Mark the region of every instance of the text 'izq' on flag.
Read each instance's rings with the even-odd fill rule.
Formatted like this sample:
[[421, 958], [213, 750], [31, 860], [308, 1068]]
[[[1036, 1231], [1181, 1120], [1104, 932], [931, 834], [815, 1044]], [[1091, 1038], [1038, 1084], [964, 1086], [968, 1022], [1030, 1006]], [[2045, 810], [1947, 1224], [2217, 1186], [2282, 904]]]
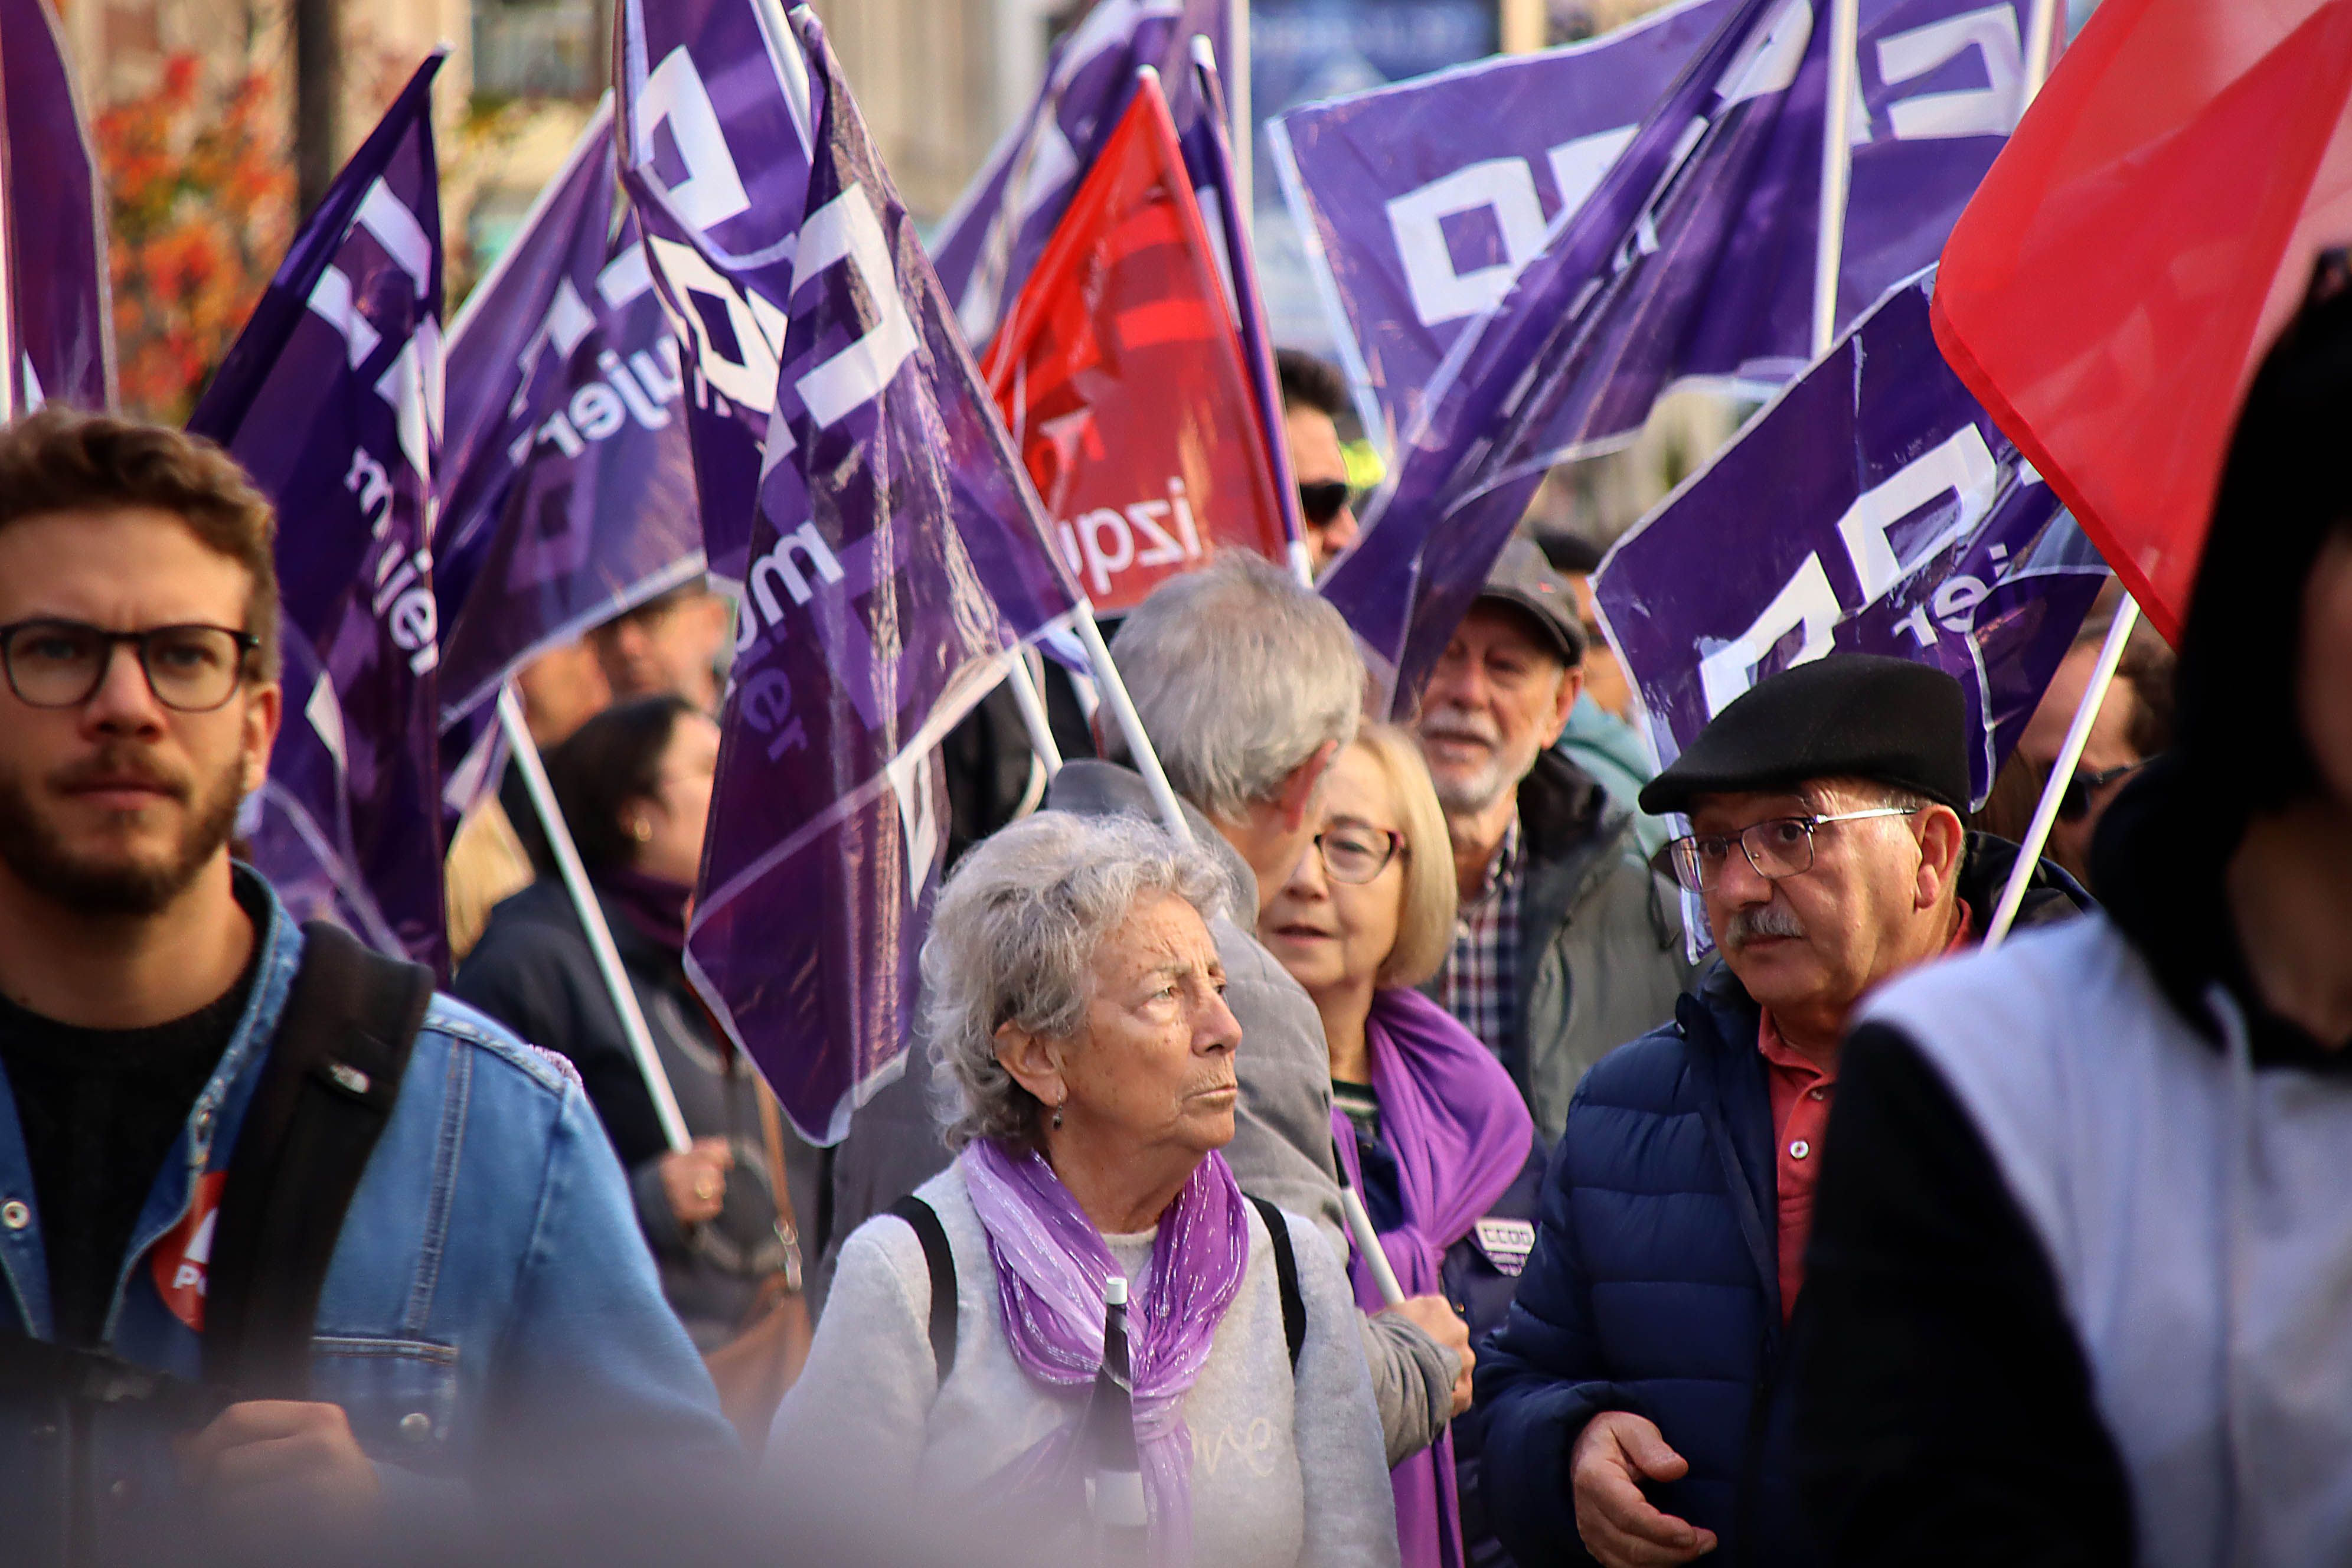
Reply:
[[[1077, 607], [1076, 589], [1047, 542], [1044, 514], [994, 411], [905, 208], [882, 169], [815, 19], [803, 8], [791, 16], [818, 117], [793, 245], [774, 415], [744, 567], [746, 636], [730, 679], [708, 842], [688, 950], [688, 973], [807, 1137], [839, 1139], [856, 1105], [899, 1070], [913, 1024], [917, 959], [945, 851], [945, 806], [936, 752], [939, 738], [1001, 678], [1015, 648]], [[753, 123], [718, 111], [698, 156], [761, 169], [782, 155]], [[625, 133], [644, 146], [664, 135], [659, 101], [641, 98]], [[667, 101], [711, 102], [700, 87]]]
[[446, 971], [436, 686], [440, 631], [433, 580], [435, 482], [443, 405], [443, 248], [429, 89], [444, 58], [437, 52], [421, 66], [311, 215], [190, 420], [190, 430], [222, 444], [244, 467], [278, 510], [277, 568], [284, 615], [286, 720], [264, 785], [243, 824], [256, 863], [299, 918], [333, 918], [384, 950]]
[[992, 389], [1050, 514], [1065, 557], [1097, 609], [1118, 614], [1139, 603], [1160, 581], [1199, 565], [1214, 548], [1231, 545], [1280, 562], [1286, 548], [1274, 467], [1234, 315], [1227, 304], [1215, 248], [1194, 195], [1157, 73], [1147, 73], [1006, 318], [986, 359]]

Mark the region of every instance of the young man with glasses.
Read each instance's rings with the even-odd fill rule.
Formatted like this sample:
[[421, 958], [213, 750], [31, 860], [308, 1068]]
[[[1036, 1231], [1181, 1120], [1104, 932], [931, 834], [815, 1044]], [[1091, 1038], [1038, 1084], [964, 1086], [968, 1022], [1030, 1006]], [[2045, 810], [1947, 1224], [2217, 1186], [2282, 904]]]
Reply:
[[[1538, 1562], [1572, 1531], [1606, 1568], [1683, 1562], [1718, 1550], [1726, 1560], [1776, 1565], [1818, 1561], [1796, 1508], [1784, 1362], [1801, 1292], [1811, 1197], [1847, 1016], [1863, 995], [1892, 976], [1974, 941], [2015, 858], [2012, 847], [1963, 834], [1970, 788], [1965, 700], [1953, 678], [1923, 664], [1835, 653], [1767, 679], [1729, 705], [1642, 795], [1645, 810], [1686, 815], [1691, 831], [1668, 847], [1676, 880], [1700, 899], [1723, 956], [1678, 1003], [1673, 1021], [1608, 1057], [1583, 1079], [1549, 1173], [1538, 1238], [1510, 1314], [1478, 1373], [1478, 1400], [1490, 1410], [1486, 1485], [1501, 1540]], [[2061, 873], [2044, 872], [2022, 918], [2032, 922], [2074, 913], [2082, 895]]]
[[[220, 451], [176, 432], [49, 408], [0, 433], [0, 1469], [12, 1481], [11, 1562], [116, 1561], [146, 1533], [238, 1516], [301, 1542], [310, 1527], [373, 1528], [395, 1489], [517, 1479], [518, 1465], [608, 1440], [598, 1463], [625, 1453], [727, 1465], [733, 1445], [706, 1373], [662, 1300], [618, 1169], [574, 1077], [389, 963], [362, 973], [396, 976], [423, 1021], [378, 1082], [350, 1064], [350, 1034], [292, 1002], [331, 938], [295, 927], [271, 888], [228, 851], [238, 803], [263, 782], [282, 710], [271, 509]], [[323, 1136], [318, 1116], [279, 1119], [272, 1066], [295, 1016], [312, 1021], [316, 1060], [290, 1091], [321, 1075], [382, 1120], [331, 1239], [308, 1316], [288, 1302], [268, 1215], [302, 1203], [301, 1181], [257, 1187], [236, 1160], [261, 1126]], [[150, 1395], [118, 1405], [92, 1397], [91, 1370], [110, 1362], [139, 1369], [101, 1382]], [[255, 1237], [248, 1277], [228, 1286], [231, 1234]], [[284, 1342], [228, 1331], [282, 1316]]]

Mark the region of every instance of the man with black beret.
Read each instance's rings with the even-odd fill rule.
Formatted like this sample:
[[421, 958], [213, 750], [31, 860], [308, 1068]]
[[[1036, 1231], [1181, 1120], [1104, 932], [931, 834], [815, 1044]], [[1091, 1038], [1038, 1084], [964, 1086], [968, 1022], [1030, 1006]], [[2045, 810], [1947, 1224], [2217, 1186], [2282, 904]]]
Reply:
[[[1720, 1549], [1725, 1559], [1769, 1565], [1815, 1563], [1789, 1467], [1789, 1380], [1780, 1373], [1801, 1289], [1813, 1187], [1847, 1015], [1879, 983], [1975, 941], [2015, 859], [2012, 846], [1966, 833], [1969, 725], [1961, 688], [1941, 670], [1901, 659], [1838, 653], [1769, 677], [1729, 704], [1641, 795], [1644, 810], [1685, 815], [1691, 830], [1667, 846], [1675, 880], [1701, 900], [1720, 951], [1664, 1026], [1606, 1057], [1580, 1085], [1549, 1174], [1538, 1238], [1507, 1321], [1479, 1362], [1477, 1400], [1487, 1411], [1486, 1483], [1498, 1536], [1524, 1568], [1591, 1557], [1608, 1566], [1681, 1563]], [[2043, 871], [2022, 918], [2030, 922], [2073, 913], [2083, 895], [2061, 872]]]

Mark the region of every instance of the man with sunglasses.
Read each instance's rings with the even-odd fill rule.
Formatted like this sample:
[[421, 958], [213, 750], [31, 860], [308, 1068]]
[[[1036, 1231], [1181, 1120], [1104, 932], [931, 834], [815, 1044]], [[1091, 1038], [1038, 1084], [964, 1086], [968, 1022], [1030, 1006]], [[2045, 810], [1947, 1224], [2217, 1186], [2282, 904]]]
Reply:
[[[1801, 1292], [1813, 1188], [1847, 1016], [1864, 994], [1895, 974], [1973, 942], [2016, 858], [2012, 846], [1963, 833], [1970, 791], [1966, 702], [1956, 680], [1929, 666], [1865, 655], [1835, 654], [1768, 678], [1727, 707], [1641, 795], [1644, 810], [1686, 815], [1690, 829], [1667, 849], [1677, 882], [1700, 900], [1721, 952], [1663, 1026], [1610, 1055], [1583, 1079], [1549, 1173], [1538, 1242], [1507, 1320], [1478, 1370], [1478, 1399], [1490, 1411], [1486, 1482], [1499, 1537], [1524, 1563], [1555, 1560], [1555, 1542], [1576, 1537], [1607, 1568], [1683, 1562], [1719, 1550], [1727, 1561], [1802, 1565], [1817, 1560], [1796, 1505], [1784, 1362]], [[2084, 900], [2062, 872], [2042, 872], [2023, 920], [2063, 919]]]
[[[423, 1015], [387, 1100], [348, 1057], [349, 1029], [322, 1043], [313, 1070], [382, 1119], [341, 1211], [310, 1314], [289, 1308], [262, 1221], [248, 1278], [222, 1289], [232, 1223], [308, 1197], [246, 1182], [235, 1156], [278, 1118], [269, 1068], [293, 1015], [299, 983], [333, 938], [296, 927], [268, 883], [229, 854], [238, 803], [263, 782], [282, 712], [272, 510], [223, 453], [176, 432], [49, 408], [0, 433], [0, 1470], [11, 1480], [10, 1562], [117, 1561], [149, 1534], [225, 1515], [275, 1529], [373, 1527], [400, 1486], [496, 1485], [559, 1437], [728, 1465], [734, 1446], [699, 1360], [662, 1300], [618, 1167], [574, 1077], [384, 960], [352, 959], [381, 984], [388, 971]], [[282, 1353], [220, 1365], [226, 1320], [247, 1323], [285, 1316]], [[105, 1384], [176, 1389], [184, 1396], [111, 1405], [60, 1369], [121, 1363], [138, 1369]]]
[[[2099, 819], [2128, 778], [2170, 744], [2172, 654], [2154, 630], [2143, 624], [2131, 637], [2063, 796], [2044, 854], [2087, 887], [2093, 885], [2089, 851]], [[2097, 615], [2082, 628], [2018, 740], [2015, 756], [2040, 779], [2048, 779], [2085, 691], [2111, 624], [2111, 616]]]
[[1276, 354], [1277, 379], [1284, 408], [1286, 437], [1298, 493], [1306, 542], [1318, 574], [1359, 539], [1359, 525], [1350, 505], [1351, 492], [1338, 422], [1349, 410], [1348, 393], [1338, 371], [1327, 363], [1297, 350], [1282, 349]]

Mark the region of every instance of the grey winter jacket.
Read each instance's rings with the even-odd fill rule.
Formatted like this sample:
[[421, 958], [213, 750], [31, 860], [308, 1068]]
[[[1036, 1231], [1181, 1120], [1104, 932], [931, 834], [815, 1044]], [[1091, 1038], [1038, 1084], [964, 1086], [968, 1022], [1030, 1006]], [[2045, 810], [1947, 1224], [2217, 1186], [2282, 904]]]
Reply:
[[1519, 1006], [1503, 1059], [1528, 1101], [1540, 1140], [1548, 1146], [1559, 1140], [1577, 1084], [1601, 1057], [1670, 1020], [1694, 970], [1685, 954], [1679, 896], [1672, 883], [1642, 859], [1635, 814], [1612, 800], [1593, 779], [1556, 751], [1545, 751], [1518, 787], [1523, 856], [1517, 968]]
[[[1243, 1190], [1310, 1218], [1344, 1262], [1348, 1250], [1331, 1131], [1328, 1053], [1314, 1003], [1251, 933], [1259, 900], [1252, 871], [1207, 820], [1187, 805], [1194, 839], [1224, 868], [1233, 916], [1212, 923], [1226, 977], [1228, 1005], [1244, 1029], [1235, 1068], [1242, 1090], [1234, 1141], [1223, 1152]], [[903, 1076], [858, 1110], [848, 1136], [833, 1153], [830, 1211], [825, 1219], [826, 1264], [858, 1225], [908, 1194], [948, 1163], [932, 1106], [932, 1059], [919, 1041]], [[1433, 1444], [1449, 1421], [1457, 1360], [1420, 1329], [1393, 1312], [1362, 1318], [1365, 1345], [1391, 1466]], [[1065, 764], [1051, 785], [1046, 806], [1084, 816], [1156, 815], [1143, 780], [1128, 767], [1076, 759]]]

